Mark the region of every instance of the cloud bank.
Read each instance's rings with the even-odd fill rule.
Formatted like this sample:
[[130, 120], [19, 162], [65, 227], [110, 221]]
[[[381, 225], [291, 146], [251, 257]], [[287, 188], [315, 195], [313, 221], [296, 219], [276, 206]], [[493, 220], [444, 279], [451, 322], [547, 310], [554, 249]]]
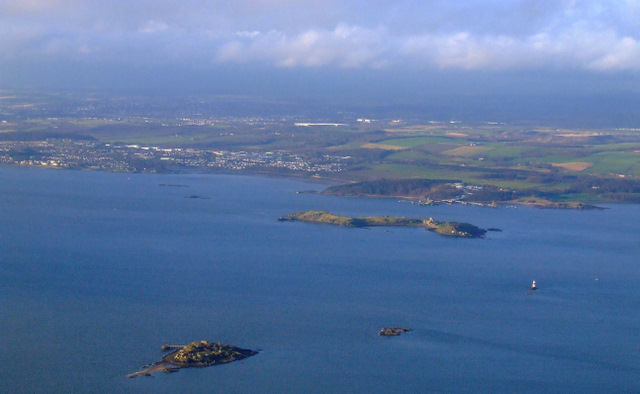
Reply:
[[274, 30], [266, 32], [239, 33], [214, 48], [215, 60], [219, 62], [264, 62], [282, 67], [306, 67], [333, 66], [351, 68], [363, 67], [378, 68], [397, 66], [450, 68], [470, 70], [483, 70], [565, 68], [603, 71], [640, 70], [640, 41], [633, 37], [620, 35], [614, 30], [596, 30], [580, 24], [570, 26], [553, 33], [545, 31], [525, 36], [474, 34], [467, 31], [434, 34], [430, 33], [402, 36], [394, 36], [385, 29], [368, 29], [358, 26], [340, 24], [336, 28], [329, 30], [313, 29], [290, 35]]
[[490, 71], [575, 71], [591, 73], [638, 73], [640, 69], [640, 0], [489, 0], [481, 2], [464, 0], [454, 2], [441, 0], [342, 0], [253, 0], [221, 1], [187, 0], [178, 3], [166, 0], [141, 0], [133, 2], [97, 0], [4, 0], [0, 5], [0, 67], [6, 71], [32, 64], [63, 63], [73, 67], [89, 67], [96, 64], [155, 67], [166, 66], [215, 70], [219, 66], [248, 65], [286, 69], [352, 69], [429, 71], [434, 70]]

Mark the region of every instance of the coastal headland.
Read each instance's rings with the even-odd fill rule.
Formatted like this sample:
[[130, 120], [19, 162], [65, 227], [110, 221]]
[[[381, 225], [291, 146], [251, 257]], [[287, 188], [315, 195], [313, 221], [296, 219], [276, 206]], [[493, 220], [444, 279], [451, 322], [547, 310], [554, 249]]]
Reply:
[[468, 238], [482, 238], [487, 231], [469, 223], [451, 222], [445, 222], [437, 221], [432, 218], [427, 219], [384, 216], [350, 217], [337, 215], [323, 211], [302, 211], [289, 214], [278, 219], [278, 221], [299, 221], [313, 223], [329, 224], [347, 227], [375, 227], [384, 226], [407, 227], [422, 227], [444, 236]]
[[496, 208], [507, 205], [526, 205], [538, 208], [557, 209], [597, 210], [602, 208], [592, 204], [576, 201], [555, 201], [551, 196], [531, 191], [524, 192], [492, 186], [486, 186], [470, 185], [457, 180], [405, 179], [381, 179], [373, 181], [365, 181], [331, 186], [319, 193], [327, 195], [359, 197], [395, 198], [404, 199], [422, 205], [458, 204]]

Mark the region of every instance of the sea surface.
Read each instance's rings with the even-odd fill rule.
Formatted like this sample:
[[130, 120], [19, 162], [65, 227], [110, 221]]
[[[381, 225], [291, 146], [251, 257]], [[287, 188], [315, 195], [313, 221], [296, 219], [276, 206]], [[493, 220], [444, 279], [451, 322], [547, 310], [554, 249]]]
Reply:
[[[227, 175], [152, 175], [0, 168], [0, 392], [115, 392], [335, 393], [405, 392], [640, 392], [640, 205], [612, 205], [601, 211], [541, 210], [525, 207], [496, 209], [459, 206], [424, 207], [389, 199], [351, 198], [295, 193], [301, 190], [322, 190], [324, 185], [289, 180]], [[277, 218], [296, 210], [325, 210], [344, 215], [393, 215], [469, 222], [485, 228], [501, 228], [484, 239], [453, 239], [415, 228], [354, 229], [295, 222], [276, 222]], [[203, 339], [259, 350], [259, 355], [231, 364], [131, 379], [126, 376], [161, 358], [163, 343], [182, 344]], [[408, 326], [415, 331], [391, 338], [377, 336], [382, 326]], [[528, 291], [533, 279], [540, 290]]]

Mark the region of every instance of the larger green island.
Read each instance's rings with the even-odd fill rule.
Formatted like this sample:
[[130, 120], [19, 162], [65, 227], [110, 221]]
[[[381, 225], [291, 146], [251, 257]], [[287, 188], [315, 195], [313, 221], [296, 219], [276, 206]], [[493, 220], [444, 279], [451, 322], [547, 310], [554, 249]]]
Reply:
[[468, 238], [480, 238], [484, 236], [487, 231], [469, 223], [451, 222], [442, 222], [430, 219], [383, 216], [351, 217], [337, 215], [323, 211], [302, 211], [289, 214], [278, 219], [278, 221], [299, 221], [313, 223], [329, 224], [347, 227], [368, 227], [385, 226], [408, 227], [422, 227], [444, 236]]

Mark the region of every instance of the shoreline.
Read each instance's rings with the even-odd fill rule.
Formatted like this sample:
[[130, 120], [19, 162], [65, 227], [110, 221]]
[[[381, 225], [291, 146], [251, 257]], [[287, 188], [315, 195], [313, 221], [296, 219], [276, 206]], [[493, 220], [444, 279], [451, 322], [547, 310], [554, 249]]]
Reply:
[[[325, 193], [326, 189], [332, 186], [344, 185], [359, 182], [352, 180], [347, 180], [343, 178], [302, 174], [283, 174], [265, 171], [256, 171], [246, 170], [238, 171], [218, 170], [200, 171], [196, 169], [171, 172], [144, 172], [108, 171], [99, 169], [79, 168], [60, 168], [40, 166], [0, 165], [0, 168], [21, 169], [29, 169], [67, 171], [98, 172], [114, 174], [133, 174], [156, 175], [212, 175], [245, 176], [296, 181], [324, 186], [324, 190], [314, 191], [301, 190], [297, 193], [313, 193], [341, 197], [397, 199], [416, 204], [419, 198], [415, 196], [401, 195], [385, 195], [367, 194], [345, 195], [334, 193]], [[450, 205], [454, 204], [467, 205], [491, 208], [502, 208], [508, 206], [524, 206], [542, 209], [600, 210], [608, 209], [594, 204], [607, 205], [638, 205], [638, 203], [619, 201], [606, 201], [595, 203], [580, 201], [557, 201], [547, 200], [531, 202], [514, 200], [497, 202], [453, 201], [438, 201], [435, 205]]]
[[177, 367], [171, 367], [163, 361], [156, 363], [152, 364], [148, 368], [144, 367], [140, 371], [127, 375], [128, 378], [133, 378], [141, 376], [151, 376], [152, 373], [161, 371], [166, 373], [177, 372], [179, 368]]

